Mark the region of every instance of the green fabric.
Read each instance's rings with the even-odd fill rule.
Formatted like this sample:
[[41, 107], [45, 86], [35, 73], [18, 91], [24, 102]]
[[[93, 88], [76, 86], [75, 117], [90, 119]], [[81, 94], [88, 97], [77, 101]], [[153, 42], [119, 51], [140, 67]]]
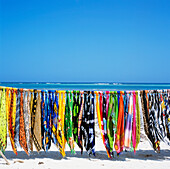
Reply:
[[117, 126], [118, 116], [118, 102], [117, 93], [115, 90], [114, 95], [114, 111], [115, 113], [114, 118], [113, 122], [114, 120], [115, 133], [116, 133]]
[[114, 133], [113, 126], [114, 128], [112, 117], [113, 119], [113, 113], [115, 112], [112, 112], [113, 108], [113, 96], [114, 95], [110, 94], [109, 103], [108, 115], [107, 120], [107, 134], [109, 139], [110, 151], [112, 154], [113, 148], [114, 134]]
[[74, 120], [72, 120], [73, 126], [72, 124], [73, 128], [73, 132], [74, 140], [78, 145], [78, 120], [79, 112], [80, 104], [79, 95], [79, 91], [73, 91], [73, 115], [72, 119]]
[[73, 101], [72, 98], [72, 94], [70, 91], [70, 96], [69, 98], [69, 93], [67, 90], [66, 95], [66, 100], [65, 115], [64, 130], [66, 140], [68, 145], [69, 145], [71, 152], [71, 154], [75, 154], [74, 145], [72, 130], [72, 121], [71, 117], [72, 111], [72, 105]]
[[136, 112], [137, 116], [137, 119], [136, 123], [137, 121], [136, 127], [137, 125], [136, 132], [136, 149], [140, 141], [140, 111], [139, 102], [138, 98], [139, 100], [138, 96], [138, 92], [137, 91], [136, 98], [136, 110], [137, 114]]

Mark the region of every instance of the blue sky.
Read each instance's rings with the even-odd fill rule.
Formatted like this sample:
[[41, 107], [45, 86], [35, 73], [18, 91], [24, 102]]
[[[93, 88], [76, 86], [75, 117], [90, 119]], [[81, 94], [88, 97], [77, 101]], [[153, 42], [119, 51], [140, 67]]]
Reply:
[[168, 0], [81, 0], [4, 0], [0, 0], [0, 81], [13, 81], [22, 82], [20, 81], [31, 82], [35, 81], [44, 82], [89, 82], [93, 81], [112, 82], [149, 82], [170, 83], [169, 73], [170, 57], [170, 1]]

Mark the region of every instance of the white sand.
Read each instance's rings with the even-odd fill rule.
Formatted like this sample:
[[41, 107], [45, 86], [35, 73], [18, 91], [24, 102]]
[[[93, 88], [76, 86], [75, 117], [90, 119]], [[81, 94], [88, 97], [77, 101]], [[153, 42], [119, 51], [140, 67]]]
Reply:
[[[74, 169], [78, 168], [79, 169], [84, 168], [88, 169], [89, 168], [97, 169], [102, 168], [115, 168], [144, 169], [148, 168], [149, 169], [159, 168], [160, 169], [170, 169], [170, 147], [161, 142], [161, 151], [159, 155], [155, 153], [143, 134], [141, 135], [141, 141], [135, 156], [133, 152], [123, 152], [120, 156], [113, 159], [112, 160], [108, 158], [104, 147], [102, 141], [100, 134], [96, 126], [97, 131], [96, 132], [96, 157], [89, 157], [85, 151], [82, 156], [79, 149], [76, 145], [75, 149], [78, 153], [75, 155], [71, 155], [70, 151], [68, 146], [66, 146], [66, 158], [62, 158], [58, 150], [53, 143], [50, 151], [46, 153], [42, 151], [38, 154], [35, 150], [32, 155], [28, 157], [24, 151], [22, 150], [19, 151], [17, 157], [12, 151], [9, 139], [8, 137], [8, 144], [7, 149], [5, 154], [11, 164], [10, 166], [6, 165], [5, 161], [0, 156], [0, 169], [8, 168], [17, 169], [27, 169], [25, 168], [34, 169], [54, 169], [52, 168], [60, 169], [60, 168], [64, 169], [68, 169], [72, 168]], [[24, 163], [15, 162], [19, 160]], [[44, 164], [38, 164], [42, 162]]]

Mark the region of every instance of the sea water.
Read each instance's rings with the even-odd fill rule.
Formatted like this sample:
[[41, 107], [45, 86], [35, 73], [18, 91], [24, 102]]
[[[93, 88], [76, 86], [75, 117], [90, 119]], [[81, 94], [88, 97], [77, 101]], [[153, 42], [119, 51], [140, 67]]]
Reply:
[[170, 89], [170, 83], [120, 83], [94, 82], [78, 82], [80, 83], [74, 82], [52, 82], [54, 83], [39, 82], [0, 82], [0, 86], [13, 87], [17, 88], [36, 89], [45, 89], [64, 90], [92, 90], [96, 91], [101, 90], [105, 91], [124, 90], [147, 90], [166, 89]]

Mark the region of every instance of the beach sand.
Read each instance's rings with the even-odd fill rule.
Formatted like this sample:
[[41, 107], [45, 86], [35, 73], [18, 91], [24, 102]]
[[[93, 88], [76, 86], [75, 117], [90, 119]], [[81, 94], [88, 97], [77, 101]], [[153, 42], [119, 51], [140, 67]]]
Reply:
[[155, 153], [150, 144], [146, 138], [142, 128], [141, 140], [136, 153], [132, 152], [123, 152], [118, 158], [117, 156], [112, 159], [108, 158], [105, 150], [97, 124], [96, 125], [96, 157], [88, 155], [84, 149], [83, 155], [81, 155], [80, 149], [75, 145], [76, 155], [73, 155], [70, 153], [68, 145], [66, 145], [66, 157], [62, 158], [56, 146], [53, 143], [51, 149], [47, 152], [42, 151], [38, 154], [34, 148], [33, 153], [29, 156], [22, 150], [20, 149], [17, 156], [13, 153], [8, 136], [8, 145], [5, 154], [11, 164], [7, 165], [1, 156], [0, 158], [0, 169], [8, 168], [13, 169], [55, 169], [53, 168], [61, 169], [67, 169], [74, 168], [72, 169], [89, 168], [97, 169], [102, 168], [115, 168], [144, 169], [148, 168], [149, 169], [159, 168], [160, 169], [166, 169], [170, 168], [170, 147], [161, 142], [161, 151], [159, 154]]

